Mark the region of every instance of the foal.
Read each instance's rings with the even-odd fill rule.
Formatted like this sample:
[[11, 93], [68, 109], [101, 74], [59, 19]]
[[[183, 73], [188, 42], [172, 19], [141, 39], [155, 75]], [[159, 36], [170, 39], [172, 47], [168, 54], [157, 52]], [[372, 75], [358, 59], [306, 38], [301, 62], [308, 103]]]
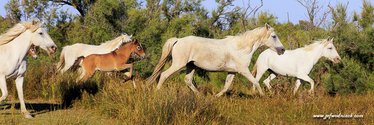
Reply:
[[35, 47], [34, 45], [31, 45], [30, 50], [29, 48], [28, 54], [33, 57], [33, 59], [37, 60], [36, 59], [38, 58]]
[[[77, 79], [77, 82], [86, 81], [89, 77], [93, 75], [96, 70], [98, 70], [108, 72], [117, 71], [121, 71], [125, 69], [130, 68], [130, 72], [128, 77], [125, 81], [130, 79], [132, 78], [133, 64], [126, 64], [131, 54], [134, 53], [138, 55], [143, 59], [146, 57], [143, 49], [139, 42], [138, 42], [136, 38], [134, 38], [132, 42], [126, 43], [121, 47], [119, 49], [106, 54], [93, 54], [86, 57], [79, 57], [74, 64], [72, 70], [75, 71], [79, 64], [82, 68], [81, 76]], [[134, 87], [135, 88], [137, 87], [133, 81]]]

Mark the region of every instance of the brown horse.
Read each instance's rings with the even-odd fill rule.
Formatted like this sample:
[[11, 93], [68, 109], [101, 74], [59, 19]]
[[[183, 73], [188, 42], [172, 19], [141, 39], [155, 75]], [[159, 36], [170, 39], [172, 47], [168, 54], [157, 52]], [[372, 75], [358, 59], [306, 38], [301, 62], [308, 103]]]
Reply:
[[[93, 54], [86, 57], [80, 56], [76, 61], [73, 66], [72, 70], [75, 71], [77, 68], [79, 64], [82, 68], [81, 76], [77, 79], [77, 82], [81, 82], [86, 81], [89, 77], [93, 75], [96, 70], [98, 70], [108, 72], [117, 71], [121, 71], [125, 69], [130, 68], [130, 70], [129, 74], [124, 73], [128, 78], [124, 81], [131, 79], [132, 77], [133, 68], [133, 64], [126, 64], [131, 54], [134, 53], [138, 55], [143, 59], [146, 57], [143, 49], [139, 42], [138, 42], [136, 38], [134, 38], [132, 42], [126, 43], [121, 47], [119, 49], [106, 54]], [[137, 87], [133, 81], [134, 87], [135, 88]]]
[[28, 54], [34, 58], [35, 60], [39, 57], [38, 56], [36, 52], [35, 46], [33, 45], [31, 45], [30, 50], [29, 48]]

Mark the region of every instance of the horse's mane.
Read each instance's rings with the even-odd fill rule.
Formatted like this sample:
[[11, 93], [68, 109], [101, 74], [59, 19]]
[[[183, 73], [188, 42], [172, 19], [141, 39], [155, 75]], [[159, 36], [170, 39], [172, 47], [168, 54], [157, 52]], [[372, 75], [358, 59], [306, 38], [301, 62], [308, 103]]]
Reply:
[[131, 36], [129, 36], [126, 34], [122, 34], [122, 35], [112, 40], [108, 41], [104, 43], [101, 43], [100, 46], [101, 47], [104, 49], [107, 49], [115, 51], [116, 50], [120, 48], [125, 43], [131, 42]]
[[121, 43], [118, 47], [111, 51], [113, 53], [114, 53], [126, 44], [129, 43], [133, 42], [132, 41], [130, 38], [130, 41], [124, 42]]
[[306, 51], [311, 51], [315, 49], [315, 47], [317, 47], [319, 45], [324, 44], [324, 46], [327, 46], [329, 42], [328, 41], [327, 39], [321, 39], [317, 41], [315, 41], [311, 44], [305, 46], [300, 49], [302, 49]]
[[0, 36], [0, 46], [8, 43], [14, 39], [27, 30], [31, 30], [29, 31], [34, 32], [41, 27], [40, 22], [38, 19], [33, 19], [33, 21], [24, 21], [17, 24], [10, 29], [5, 33]]
[[[267, 38], [271, 35], [270, 34], [274, 29], [272, 28], [269, 30], [266, 30], [266, 27], [259, 27], [252, 30], [246, 31], [245, 33], [236, 35], [237, 36], [227, 36], [225, 39], [228, 41], [236, 41], [238, 50], [239, 49], [243, 49], [247, 47], [251, 47], [251, 49], [256, 42], [257, 41], [261, 41], [265, 38]], [[272, 31], [270, 32], [268, 31]]]

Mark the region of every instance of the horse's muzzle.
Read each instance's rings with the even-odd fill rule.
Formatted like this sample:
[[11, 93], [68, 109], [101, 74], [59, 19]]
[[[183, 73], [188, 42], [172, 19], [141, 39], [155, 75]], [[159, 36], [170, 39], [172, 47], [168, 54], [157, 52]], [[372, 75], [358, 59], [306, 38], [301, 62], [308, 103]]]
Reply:
[[145, 53], [144, 55], [141, 56], [142, 59], [145, 59], [146, 57]]
[[56, 52], [57, 48], [57, 46], [55, 45], [52, 46], [48, 48], [49, 53], [53, 53]]
[[32, 56], [34, 60], [35, 60], [39, 57], [35, 55], [33, 56]]
[[341, 58], [339, 57], [335, 58], [334, 58], [333, 62], [335, 63], [339, 63], [341, 60]]
[[278, 47], [276, 48], [278, 55], [280, 55], [284, 54], [285, 50], [286, 49], [282, 46], [283, 47]]

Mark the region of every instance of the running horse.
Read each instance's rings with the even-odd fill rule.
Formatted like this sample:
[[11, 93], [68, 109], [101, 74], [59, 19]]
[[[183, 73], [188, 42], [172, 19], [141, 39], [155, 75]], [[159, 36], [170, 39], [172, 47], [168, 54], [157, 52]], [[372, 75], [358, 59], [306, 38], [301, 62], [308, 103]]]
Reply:
[[[314, 81], [308, 76], [314, 66], [318, 61], [321, 57], [325, 57], [334, 62], [334, 63], [338, 63], [342, 60], [336, 50], [335, 46], [333, 44], [333, 38], [331, 39], [328, 37], [327, 39], [323, 39], [315, 42], [302, 48], [300, 48], [293, 50], [286, 50], [284, 54], [280, 56], [270, 50], [266, 50], [260, 54], [255, 64], [252, 72], [255, 76], [257, 81], [259, 81], [264, 73], [269, 70], [271, 74], [263, 81], [271, 93], [272, 90], [269, 82], [273, 79], [278, 75], [296, 77], [296, 85], [293, 91], [295, 95], [302, 81], [306, 81], [311, 84], [311, 88], [309, 92], [314, 92]], [[255, 91], [255, 87], [253, 85], [252, 89], [253, 93]]]
[[[117, 50], [111, 52], [106, 54], [93, 54], [86, 57], [78, 57], [73, 66], [72, 65], [72, 70], [75, 71], [79, 65], [82, 67], [81, 75], [80, 76], [77, 80], [77, 82], [81, 82], [85, 81], [91, 76], [95, 73], [96, 70], [107, 72], [120, 71], [130, 68], [129, 74], [124, 73], [128, 78], [124, 80], [124, 81], [128, 80], [132, 78], [133, 66], [133, 64], [126, 64], [132, 53], [134, 53], [141, 57], [142, 59], [146, 58], [145, 53], [142, 47], [135, 37], [132, 42], [124, 43], [123, 42], [124, 45]], [[135, 83], [133, 80], [133, 84], [135, 89], [137, 88]]]
[[27, 52], [32, 45], [38, 46], [44, 50], [50, 53], [54, 53], [56, 51], [57, 47], [49, 35], [46, 31], [42, 26], [44, 22], [40, 22], [39, 19], [34, 19], [31, 21], [27, 21], [18, 23], [10, 29], [5, 33], [0, 36], [0, 59], [3, 59], [0, 62], [0, 88], [2, 92], [2, 96], [0, 98], [0, 103], [8, 97], [8, 93], [7, 88], [6, 79], [14, 78], [15, 80], [16, 86], [21, 107], [21, 111], [25, 118], [33, 118], [33, 116], [27, 111], [24, 100], [23, 89], [24, 75], [26, 71], [27, 67], [27, 57], [26, 59]]
[[[248, 68], [250, 65], [251, 59], [255, 51], [260, 47], [264, 45], [268, 47], [273, 51], [278, 53], [279, 55], [283, 54], [285, 50], [282, 44], [279, 40], [273, 28], [266, 23], [264, 27], [257, 28], [236, 36], [228, 36], [223, 39], [211, 39], [193, 36], [189, 36], [182, 38], [171, 38], [166, 41], [163, 47], [161, 58], [152, 75], [147, 80], [148, 86], [155, 81], [157, 77], [161, 74], [157, 87], [158, 91], [166, 79], [173, 73], [186, 66], [187, 68], [187, 72], [184, 80], [193, 92], [198, 93], [198, 91], [191, 81], [193, 81], [193, 77], [196, 67], [209, 71], [222, 72], [228, 72], [225, 84], [224, 89], [215, 96], [220, 96], [228, 90], [236, 73], [242, 74], [244, 76], [250, 81], [254, 83], [259, 90], [261, 95], [264, 95], [258, 83], [252, 75]], [[169, 69], [161, 73], [170, 52], [172, 56], [172, 64]]]
[[82, 56], [85, 57], [92, 54], [105, 54], [117, 49], [124, 43], [131, 42], [131, 37], [133, 36], [128, 36], [127, 34], [123, 34], [112, 40], [102, 43], [99, 45], [90, 45], [81, 43], [77, 43], [72, 45], [70, 45], [63, 47], [62, 52], [61, 50], [60, 60], [57, 65], [57, 70], [59, 70], [61, 74], [62, 74], [68, 70], [72, 67], [77, 58]]

